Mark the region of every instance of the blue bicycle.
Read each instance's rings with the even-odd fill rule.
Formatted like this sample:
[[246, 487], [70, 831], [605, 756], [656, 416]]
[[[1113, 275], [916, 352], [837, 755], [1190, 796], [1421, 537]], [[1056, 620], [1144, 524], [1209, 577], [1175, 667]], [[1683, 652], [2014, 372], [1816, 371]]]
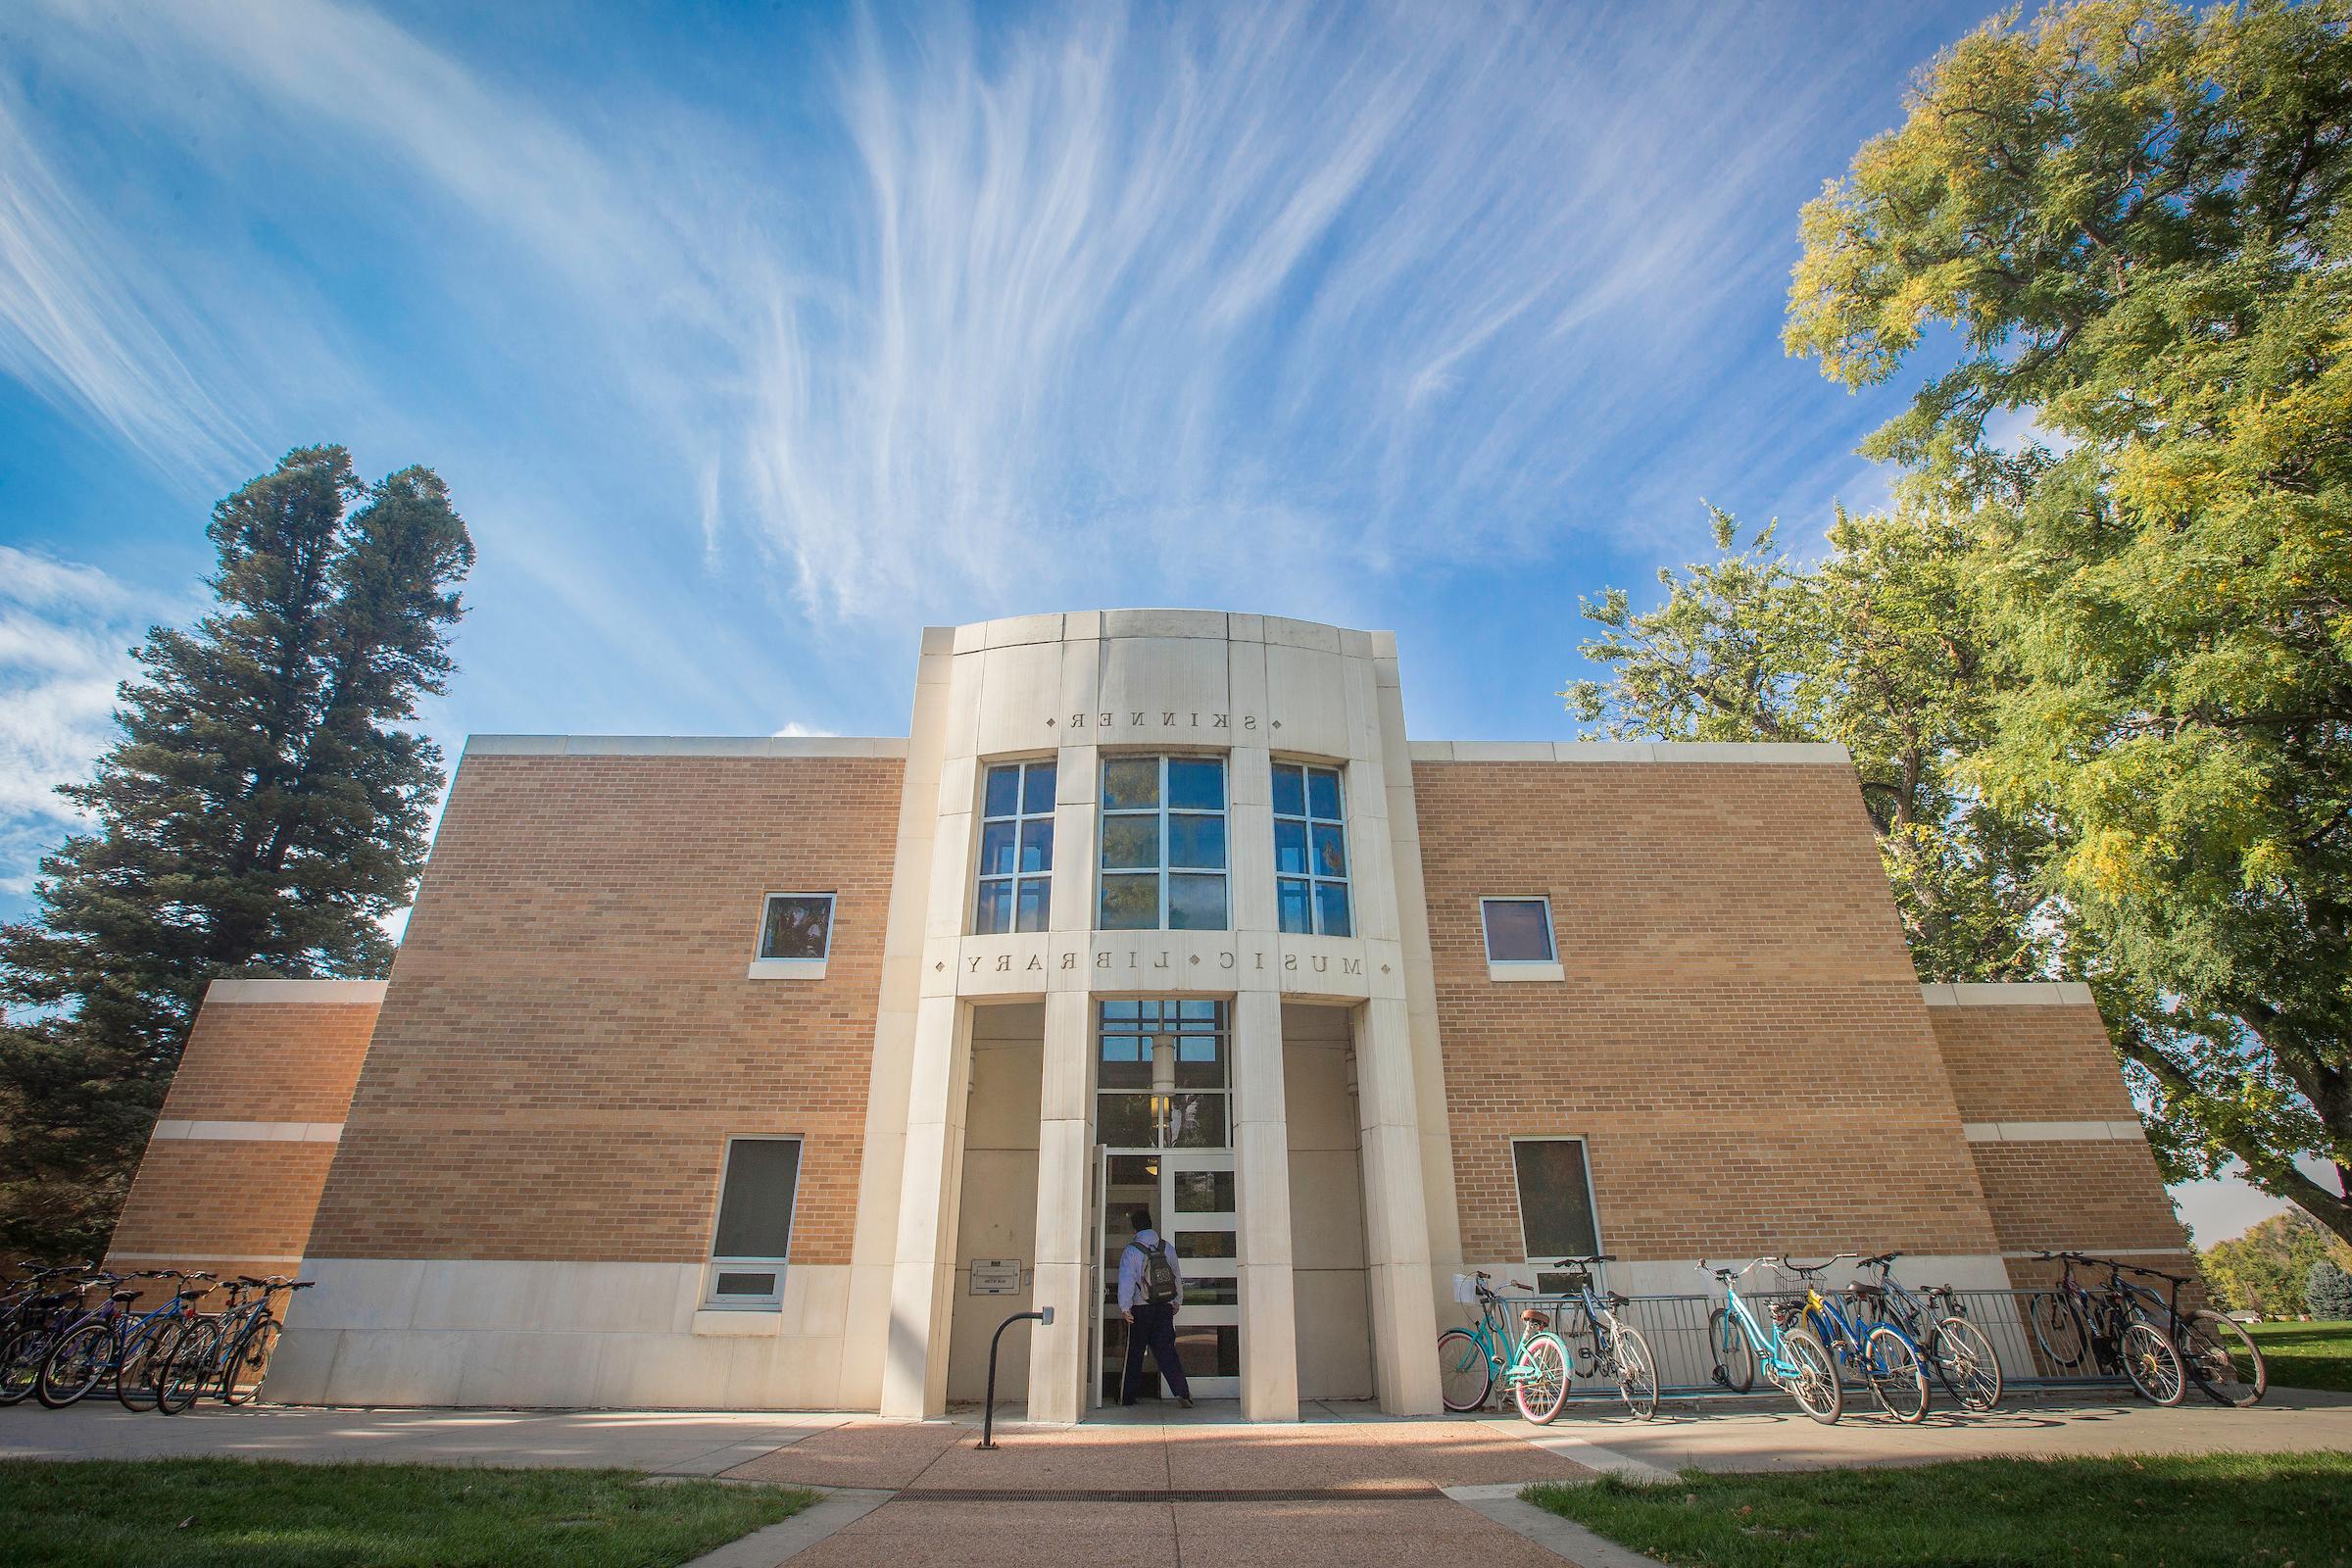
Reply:
[[176, 1282], [172, 1294], [160, 1306], [139, 1315], [130, 1306], [141, 1293], [135, 1290], [112, 1290], [106, 1301], [62, 1332], [42, 1364], [34, 1393], [40, 1403], [51, 1408], [67, 1407], [89, 1396], [111, 1375], [117, 1396], [127, 1408], [138, 1410], [157, 1405], [159, 1373], [169, 1365], [181, 1335], [194, 1316], [193, 1303], [208, 1292], [199, 1282], [214, 1278], [210, 1273], [168, 1270], [141, 1270], [125, 1280], [156, 1279]]
[[1737, 1291], [1736, 1282], [1759, 1265], [1778, 1261], [1771, 1257], [1758, 1257], [1741, 1269], [1709, 1268], [1703, 1259], [1697, 1266], [1701, 1272], [1711, 1273], [1726, 1291], [1725, 1304], [1711, 1313], [1709, 1335], [1717, 1361], [1712, 1373], [1717, 1384], [1740, 1394], [1752, 1389], [1758, 1369], [1773, 1386], [1790, 1394], [1803, 1411], [1822, 1424], [1836, 1424], [1843, 1412], [1843, 1391], [1829, 1351], [1805, 1321], [1807, 1302], [1785, 1298], [1769, 1303], [1770, 1330], [1762, 1325]]
[[1805, 1288], [1805, 1323], [1843, 1365], [1860, 1379], [1884, 1413], [1904, 1425], [1923, 1421], [1931, 1399], [1924, 1353], [1904, 1329], [1890, 1322], [1865, 1323], [1856, 1320], [1869, 1309], [1869, 1294], [1885, 1295], [1859, 1283], [1848, 1287], [1844, 1299], [1855, 1308], [1850, 1317], [1841, 1303], [1821, 1294], [1817, 1277], [1834, 1264], [1856, 1258], [1859, 1254], [1839, 1253], [1821, 1263], [1800, 1266], [1784, 1254], [1778, 1266], [1801, 1280]]

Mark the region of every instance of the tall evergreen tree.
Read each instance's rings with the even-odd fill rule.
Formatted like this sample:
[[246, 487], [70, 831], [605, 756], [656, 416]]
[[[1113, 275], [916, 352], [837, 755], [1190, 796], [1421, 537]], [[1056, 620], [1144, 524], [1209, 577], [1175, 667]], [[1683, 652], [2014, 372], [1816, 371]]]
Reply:
[[87, 781], [62, 789], [90, 822], [42, 861], [34, 918], [0, 928], [0, 1243], [19, 1250], [93, 1252], [104, 1244], [206, 987], [216, 976], [368, 977], [385, 973], [392, 949], [379, 921], [409, 902], [425, 854], [429, 813], [445, 778], [437, 747], [409, 728], [419, 697], [442, 692], [453, 666], [445, 640], [463, 612], [457, 590], [474, 560], [469, 534], [435, 473], [414, 466], [365, 486], [341, 447], [301, 448], [217, 506], [208, 531], [218, 550], [217, 609], [189, 631], [158, 626], [134, 653], [143, 676], [122, 686], [118, 739]]

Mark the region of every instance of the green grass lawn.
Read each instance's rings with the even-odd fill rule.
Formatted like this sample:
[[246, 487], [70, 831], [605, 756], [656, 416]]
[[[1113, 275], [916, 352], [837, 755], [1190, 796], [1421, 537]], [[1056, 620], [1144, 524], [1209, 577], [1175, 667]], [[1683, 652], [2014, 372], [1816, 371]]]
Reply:
[[2335, 1568], [2352, 1563], [2352, 1453], [1974, 1460], [1921, 1466], [1734, 1475], [1688, 1472], [1678, 1482], [1638, 1487], [1609, 1476], [1590, 1485], [1531, 1487], [1526, 1499], [1668, 1563], [1718, 1568], [1875, 1565], [2130, 1565], [2133, 1568], [2187, 1568], [2196, 1565]]
[[2268, 1364], [2270, 1381], [2274, 1386], [2352, 1392], [2352, 1321], [2304, 1322], [2280, 1321], [2246, 1325]]
[[15, 1568], [59, 1565], [169, 1564], [172, 1568], [649, 1568], [679, 1563], [801, 1510], [815, 1499], [805, 1491], [694, 1481], [647, 1485], [636, 1471], [510, 1469], [204, 1459], [145, 1461], [0, 1462], [0, 1560]]

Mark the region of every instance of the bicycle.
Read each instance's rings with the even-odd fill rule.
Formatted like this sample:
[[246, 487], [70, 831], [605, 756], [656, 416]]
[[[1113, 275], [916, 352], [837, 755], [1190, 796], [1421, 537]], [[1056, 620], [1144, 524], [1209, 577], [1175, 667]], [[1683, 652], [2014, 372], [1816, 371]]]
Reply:
[[92, 1263], [42, 1268], [29, 1263], [23, 1266], [32, 1271], [23, 1283], [24, 1288], [9, 1300], [6, 1332], [0, 1335], [0, 1406], [14, 1405], [34, 1393], [42, 1366], [60, 1335], [82, 1315], [81, 1300], [101, 1280]]
[[[1550, 1315], [1531, 1305], [1522, 1309], [1517, 1322], [1526, 1333], [1523, 1340], [1508, 1320], [1503, 1299], [1491, 1289], [1487, 1272], [1477, 1270], [1472, 1277], [1481, 1316], [1473, 1329], [1449, 1328], [1439, 1335], [1442, 1397], [1447, 1409], [1457, 1413], [1481, 1409], [1490, 1396], [1498, 1371], [1525, 1420], [1538, 1425], [1549, 1425], [1564, 1404], [1569, 1383], [1570, 1354], [1564, 1341], [1550, 1329]], [[1534, 1287], [1512, 1280], [1512, 1289], [1532, 1294]]]
[[1822, 1424], [1835, 1424], [1843, 1412], [1843, 1391], [1827, 1348], [1804, 1321], [1805, 1302], [1785, 1298], [1773, 1301], [1769, 1308], [1772, 1329], [1768, 1335], [1737, 1291], [1736, 1282], [1760, 1264], [1775, 1260], [1759, 1256], [1741, 1269], [1710, 1268], [1703, 1259], [1696, 1267], [1711, 1274], [1726, 1291], [1726, 1304], [1711, 1312], [1709, 1334], [1717, 1357], [1712, 1376], [1718, 1384], [1739, 1394], [1751, 1390], [1759, 1367], [1774, 1387], [1789, 1393], [1804, 1412]]
[[[105, 1303], [64, 1332], [43, 1363], [35, 1393], [41, 1403], [50, 1408], [65, 1408], [89, 1396], [112, 1374], [118, 1398], [130, 1410], [146, 1408], [153, 1389], [152, 1368], [169, 1362], [171, 1349], [191, 1314], [189, 1302], [205, 1292], [185, 1290], [184, 1283], [166, 1303], [135, 1317], [129, 1305], [139, 1291], [113, 1291]], [[147, 1270], [125, 1278], [185, 1280], [212, 1276], [191, 1276], [176, 1270]]]
[[1643, 1336], [1618, 1317], [1616, 1309], [1629, 1304], [1629, 1298], [1614, 1292], [1596, 1293], [1592, 1269], [1616, 1259], [1610, 1253], [1559, 1259], [1553, 1266], [1567, 1272], [1568, 1306], [1576, 1315], [1575, 1324], [1554, 1331], [1575, 1354], [1575, 1375], [1592, 1378], [1604, 1375], [1614, 1382], [1632, 1416], [1642, 1421], [1654, 1418], [1658, 1400], [1657, 1364]]
[[[2119, 1271], [2119, 1282], [2146, 1306], [2160, 1307], [2171, 1327], [2171, 1338], [2191, 1379], [2214, 1401], [2241, 1409], [2259, 1402], [2267, 1392], [2267, 1363], [2249, 1334], [2230, 1317], [2201, 1307], [2182, 1313], [2179, 1294], [2190, 1282], [2185, 1278], [2141, 1266], [2108, 1262]], [[2146, 1287], [2120, 1281], [2120, 1272], [2169, 1282], [2170, 1291], [2162, 1296]]]
[[1927, 1287], [1924, 1299], [1892, 1276], [1891, 1263], [1903, 1255], [1899, 1250], [1859, 1259], [1858, 1266], [1879, 1271], [1878, 1283], [1861, 1287], [1872, 1321], [1898, 1325], [1924, 1350], [1939, 1381], [1961, 1407], [1975, 1413], [1985, 1413], [1997, 1407], [2005, 1387], [2003, 1370], [1988, 1338], [1966, 1317], [1966, 1309], [1952, 1285]]
[[[1925, 1418], [1930, 1399], [1924, 1353], [1907, 1333], [1889, 1322], [1862, 1324], [1820, 1291], [1816, 1277], [1837, 1262], [1853, 1259], [1857, 1254], [1839, 1253], [1817, 1265], [1797, 1265], [1784, 1253], [1778, 1267], [1800, 1278], [1805, 1288], [1805, 1322], [1833, 1354], [1861, 1379], [1884, 1413], [1905, 1424], [1916, 1424]], [[1866, 1285], [1849, 1285], [1846, 1298], [1860, 1311]]]
[[238, 1405], [257, 1397], [282, 1325], [270, 1308], [271, 1296], [280, 1291], [290, 1294], [315, 1284], [278, 1275], [263, 1279], [241, 1275], [229, 1285], [230, 1299], [219, 1317], [201, 1317], [188, 1328], [159, 1388], [158, 1410], [168, 1414], [180, 1414], [208, 1391], [223, 1404]]
[[[2144, 1303], [2121, 1278], [2122, 1264], [2077, 1251], [2040, 1250], [2036, 1259], [2061, 1262], [2061, 1278], [2051, 1289], [2034, 1294], [2029, 1302], [2029, 1319], [2037, 1344], [2056, 1369], [2073, 1370], [2088, 1360], [2100, 1373], [2124, 1372], [2142, 1396], [2161, 1406], [2177, 1406], [2185, 1396], [2188, 1381], [2184, 1363], [2171, 1334], [2150, 1319]], [[2074, 1278], [2077, 1261], [2109, 1268], [2109, 1281], [2094, 1294]]]

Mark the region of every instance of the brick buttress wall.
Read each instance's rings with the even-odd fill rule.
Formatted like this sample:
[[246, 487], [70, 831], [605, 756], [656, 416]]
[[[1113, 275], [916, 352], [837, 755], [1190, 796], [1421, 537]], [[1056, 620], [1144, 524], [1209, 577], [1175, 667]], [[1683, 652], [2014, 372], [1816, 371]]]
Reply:
[[[2042, 1249], [2141, 1253], [2133, 1260], [2176, 1271], [2189, 1262], [2185, 1239], [2144, 1137], [2100, 1015], [2083, 987], [1928, 987], [1932, 1023], [1955, 1090], [2001, 1248], [2012, 1255]], [[2037, 1283], [2046, 1270], [2014, 1255], [2010, 1270], [2020, 1284]], [[2003, 993], [2037, 997], [2033, 1003], [1999, 1004]]]
[[[1777, 762], [1417, 762], [1414, 767], [1449, 1124], [1465, 1257], [1475, 1261], [1524, 1256], [1510, 1151], [1513, 1136], [1571, 1135], [1587, 1138], [1603, 1249], [1631, 1259], [1723, 1258], [1849, 1250], [1983, 1255], [1994, 1250], [1991, 1225], [1850, 765]], [[1494, 983], [1487, 975], [1479, 898], [1511, 894], [1549, 896], [1565, 981]]]
[[[468, 755], [460, 768], [309, 1248], [313, 1257], [691, 1262], [708, 1256], [724, 1143], [728, 1134], [794, 1134], [806, 1139], [791, 1250], [796, 1263], [848, 1263], [903, 763], [892, 759]], [[767, 892], [836, 892], [830, 963], [822, 980], [747, 980]]]
[[260, 1275], [291, 1272], [303, 1255], [339, 1134], [374, 1027], [382, 986], [369, 982], [222, 981], [213, 985], [192, 1028], [181, 1061], [111, 1241], [108, 1263], [118, 1271], [168, 1266]]

